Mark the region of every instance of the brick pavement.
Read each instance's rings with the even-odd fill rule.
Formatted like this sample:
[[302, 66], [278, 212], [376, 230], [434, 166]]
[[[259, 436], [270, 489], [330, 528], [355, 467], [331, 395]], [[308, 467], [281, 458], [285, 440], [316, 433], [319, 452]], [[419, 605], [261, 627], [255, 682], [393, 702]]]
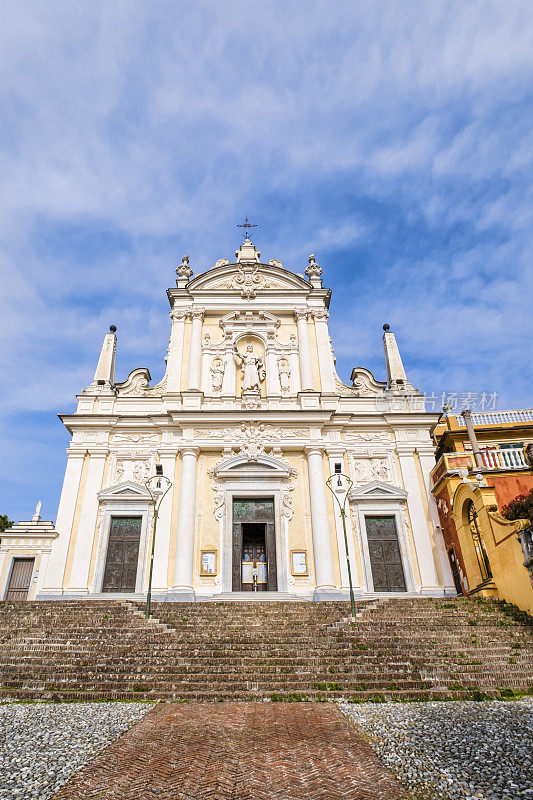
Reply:
[[76, 775], [55, 795], [54, 800], [188, 800], [206, 798], [214, 800], [398, 800], [404, 793], [396, 779], [381, 763], [368, 745], [335, 706], [329, 704], [233, 703], [159, 704], [129, 731]]

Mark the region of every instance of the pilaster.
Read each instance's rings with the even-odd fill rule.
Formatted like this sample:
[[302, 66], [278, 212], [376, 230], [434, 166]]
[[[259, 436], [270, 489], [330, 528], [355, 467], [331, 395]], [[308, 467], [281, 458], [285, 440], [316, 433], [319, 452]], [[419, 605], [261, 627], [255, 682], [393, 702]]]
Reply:
[[188, 385], [189, 390], [201, 391], [201, 364], [202, 342], [202, 323], [205, 309], [201, 308], [193, 308], [191, 312], [192, 322], [189, 362]]
[[321, 386], [321, 391], [326, 394], [334, 394], [335, 388], [333, 370], [333, 360], [327, 320], [330, 314], [324, 309], [313, 311], [315, 325]]
[[295, 312], [297, 323], [301, 386], [302, 391], [314, 391], [310, 346], [307, 319], [309, 311], [305, 308], [298, 308]]
[[88, 577], [95, 532], [98, 509], [98, 500], [97, 493], [101, 490], [107, 452], [91, 452], [89, 458], [89, 464], [77, 534], [74, 555], [68, 588], [68, 593], [88, 594]]
[[397, 445], [397, 451], [405, 489], [408, 493], [407, 502], [409, 513], [411, 519], [413, 538], [418, 562], [423, 592], [434, 591], [441, 594], [441, 588], [438, 583], [433, 553], [418, 480], [414, 458], [414, 448], [407, 445]]
[[52, 545], [52, 550], [47, 567], [42, 591], [43, 595], [63, 595], [63, 581], [71, 535], [81, 476], [86, 450], [69, 450], [55, 528], [59, 535]]

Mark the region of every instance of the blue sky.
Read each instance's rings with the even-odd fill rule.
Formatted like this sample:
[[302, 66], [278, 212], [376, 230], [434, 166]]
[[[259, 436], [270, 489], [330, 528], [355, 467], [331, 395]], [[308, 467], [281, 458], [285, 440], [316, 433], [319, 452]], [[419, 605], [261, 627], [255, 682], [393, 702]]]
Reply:
[[499, 408], [531, 407], [532, 189], [533, 4], [529, 2], [345, 1], [151, 2], [29, 2], [4, 0], [2, 6], [0, 151], [3, 192], [0, 202], [3, 398], [2, 402], [0, 512], [27, 519], [39, 498], [46, 518], [55, 519], [69, 438], [55, 414], [73, 410], [73, 396], [91, 381], [103, 335], [111, 322], [119, 327], [117, 378], [122, 381], [134, 367], [149, 366], [154, 382], [161, 377], [169, 330], [167, 289], [184, 252], [197, 273], [232, 255], [240, 239], [236, 226], [246, 214], [259, 225], [253, 239], [263, 255], [301, 273], [312, 251], [324, 269], [324, 281], [333, 291], [330, 324], [341, 377], [347, 379], [354, 365], [366, 366], [383, 380], [382, 324], [387, 321], [396, 332], [409, 379], [425, 393], [497, 392]]

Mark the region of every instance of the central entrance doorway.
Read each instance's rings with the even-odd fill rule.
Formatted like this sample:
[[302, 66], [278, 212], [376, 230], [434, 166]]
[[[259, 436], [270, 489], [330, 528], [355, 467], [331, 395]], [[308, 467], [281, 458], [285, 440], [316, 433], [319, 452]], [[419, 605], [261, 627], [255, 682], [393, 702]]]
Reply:
[[232, 554], [232, 591], [277, 591], [276, 544], [275, 539], [274, 498], [233, 498]]

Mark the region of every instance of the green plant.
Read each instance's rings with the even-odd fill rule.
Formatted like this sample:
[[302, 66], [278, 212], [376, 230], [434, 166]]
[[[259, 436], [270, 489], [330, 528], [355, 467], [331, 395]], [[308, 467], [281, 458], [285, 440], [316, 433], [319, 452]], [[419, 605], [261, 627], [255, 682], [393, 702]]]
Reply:
[[342, 691], [343, 687], [340, 683], [336, 682], [333, 682], [328, 684], [328, 689], [331, 691]]
[[481, 701], [489, 699], [489, 697], [486, 692], [483, 691], [476, 688], [477, 689], [473, 689], [470, 693], [470, 699], [476, 701]]
[[533, 520], [533, 488], [529, 493], [519, 495], [512, 501], [503, 507], [501, 511], [502, 516], [510, 520], [525, 519]]
[[327, 683], [323, 682], [315, 682], [314, 684], [314, 688], [317, 690], [327, 690]]
[[468, 620], [468, 625], [471, 626], [477, 626], [479, 623], [479, 621], [475, 620]]
[[358, 649], [362, 651], [367, 650], [369, 649], [367, 645], [362, 643], [358, 643], [357, 646]]
[[328, 671], [328, 673], [332, 674], [336, 673], [336, 668], [333, 666], [329, 666]]

